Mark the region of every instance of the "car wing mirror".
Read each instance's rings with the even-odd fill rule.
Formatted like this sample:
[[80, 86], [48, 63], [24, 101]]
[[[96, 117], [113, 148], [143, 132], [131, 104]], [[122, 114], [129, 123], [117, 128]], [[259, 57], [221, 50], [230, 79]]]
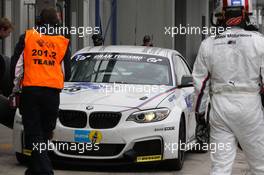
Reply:
[[183, 76], [182, 76], [181, 80], [181, 84], [177, 87], [181, 88], [188, 87], [192, 87], [193, 85], [193, 77], [190, 75], [185, 75]]

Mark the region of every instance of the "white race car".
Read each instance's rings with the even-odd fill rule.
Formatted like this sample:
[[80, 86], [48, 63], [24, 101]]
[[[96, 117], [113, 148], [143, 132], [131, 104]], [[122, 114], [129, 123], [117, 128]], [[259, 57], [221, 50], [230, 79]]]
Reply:
[[[53, 139], [49, 146], [53, 160], [64, 161], [69, 161], [88, 164], [135, 163], [139, 163], [159, 161], [165, 161], [168, 168], [178, 170], [182, 168], [184, 161], [184, 157], [185, 151], [193, 147], [192, 144], [197, 143], [196, 134], [196, 122], [194, 113], [192, 112], [194, 91], [192, 84], [191, 71], [185, 60], [177, 51], [173, 50], [152, 47], [130, 46], [107, 46], [105, 47], [93, 47], [85, 48], [77, 52], [72, 58], [72, 76], [70, 82], [65, 83], [65, 87], [61, 94], [61, 101], [59, 115]], [[23, 162], [27, 156], [23, 154], [23, 127], [21, 117], [17, 111], [14, 123], [14, 147], [18, 161]]]

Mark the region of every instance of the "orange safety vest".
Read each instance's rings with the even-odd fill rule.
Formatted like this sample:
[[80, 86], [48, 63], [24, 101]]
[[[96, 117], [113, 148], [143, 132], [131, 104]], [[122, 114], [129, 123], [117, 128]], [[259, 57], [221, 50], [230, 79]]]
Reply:
[[58, 35], [59, 36], [42, 35], [36, 31], [32, 29], [26, 31], [25, 39], [24, 58], [24, 76], [22, 82], [22, 87], [33, 86], [46, 87], [60, 89], [64, 88], [64, 77], [61, 64], [65, 55], [68, 46], [69, 40], [62, 36]]

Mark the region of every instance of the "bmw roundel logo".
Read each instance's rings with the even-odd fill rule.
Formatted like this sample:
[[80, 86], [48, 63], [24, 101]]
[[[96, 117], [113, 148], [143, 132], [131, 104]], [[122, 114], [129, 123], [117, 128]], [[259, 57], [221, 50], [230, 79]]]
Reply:
[[95, 108], [92, 106], [88, 106], [87, 105], [86, 110], [91, 110]]

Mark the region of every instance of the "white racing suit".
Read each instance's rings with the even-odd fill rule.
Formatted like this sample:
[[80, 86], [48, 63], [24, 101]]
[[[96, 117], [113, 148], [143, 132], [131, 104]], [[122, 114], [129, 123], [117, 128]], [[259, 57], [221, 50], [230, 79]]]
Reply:
[[211, 132], [210, 137], [211, 146], [212, 144], [216, 145], [216, 152], [211, 151], [211, 158], [212, 164], [211, 171], [211, 175], [230, 175], [232, 172], [232, 166], [236, 157], [237, 145], [237, 141], [241, 144], [243, 151], [246, 156], [250, 169], [249, 174], [256, 175], [264, 175], [264, 119], [261, 98], [259, 93], [262, 87], [262, 77], [264, 77], [264, 37], [260, 34], [256, 32], [246, 31], [240, 28], [233, 28], [216, 37], [211, 37], [202, 42], [194, 67], [193, 75], [196, 94], [196, 112], [201, 113], [205, 110], [207, 100], [210, 99], [211, 106], [210, 117]]

